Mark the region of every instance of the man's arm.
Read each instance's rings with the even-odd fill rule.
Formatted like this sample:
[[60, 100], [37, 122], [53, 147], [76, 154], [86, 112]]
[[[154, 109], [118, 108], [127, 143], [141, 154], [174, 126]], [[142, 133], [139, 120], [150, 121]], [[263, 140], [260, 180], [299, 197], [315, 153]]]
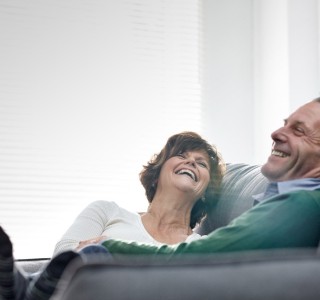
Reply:
[[182, 243], [175, 246], [163, 246], [159, 247], [135, 243], [127, 243], [117, 240], [107, 240], [102, 243], [112, 254], [130, 254], [134, 255], [147, 254], [161, 254], [172, 255], [202, 253], [213, 253], [239, 251], [260, 249], [287, 248], [301, 248], [318, 247], [320, 236], [320, 191], [300, 191], [294, 193], [284, 194], [276, 196], [267, 201], [260, 204], [246, 212], [237, 218], [227, 226], [218, 229], [202, 239], [187, 243]]

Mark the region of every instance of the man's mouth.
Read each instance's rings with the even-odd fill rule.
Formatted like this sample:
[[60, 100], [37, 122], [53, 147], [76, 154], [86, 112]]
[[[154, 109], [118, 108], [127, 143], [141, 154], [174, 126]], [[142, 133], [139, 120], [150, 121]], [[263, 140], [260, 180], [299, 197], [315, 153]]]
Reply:
[[277, 150], [272, 150], [272, 153], [270, 153], [274, 156], [285, 158], [285, 157], [289, 157], [290, 155], [284, 152]]
[[187, 175], [193, 180], [196, 182], [197, 182], [197, 178], [196, 174], [192, 171], [188, 169], [183, 169], [179, 170], [175, 173], [179, 175], [183, 174], [186, 175]]

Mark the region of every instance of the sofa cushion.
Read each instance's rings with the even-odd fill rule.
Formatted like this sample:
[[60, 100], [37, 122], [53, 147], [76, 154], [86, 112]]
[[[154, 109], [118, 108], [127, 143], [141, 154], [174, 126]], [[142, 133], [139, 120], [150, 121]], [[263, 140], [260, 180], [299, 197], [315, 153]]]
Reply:
[[253, 195], [261, 193], [265, 191], [268, 181], [260, 172], [260, 166], [256, 165], [238, 164], [227, 164], [227, 170], [222, 183], [221, 192], [218, 200], [210, 210], [206, 219], [205, 219], [197, 230], [201, 234], [207, 234], [215, 229], [228, 224], [232, 220], [253, 206]]

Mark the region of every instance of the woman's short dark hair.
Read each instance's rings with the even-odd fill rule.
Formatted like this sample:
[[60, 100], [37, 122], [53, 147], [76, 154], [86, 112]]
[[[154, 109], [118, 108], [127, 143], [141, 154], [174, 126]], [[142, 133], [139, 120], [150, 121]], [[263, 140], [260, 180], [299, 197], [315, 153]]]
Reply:
[[199, 198], [193, 207], [191, 214], [190, 225], [192, 229], [206, 216], [208, 207], [211, 201], [218, 194], [220, 186], [225, 170], [225, 165], [221, 156], [216, 147], [210, 144], [197, 133], [188, 131], [176, 134], [172, 136], [168, 139], [166, 144], [159, 154], [155, 154], [151, 160], [144, 167], [140, 174], [140, 180], [146, 192], [147, 199], [151, 204], [157, 188], [157, 184], [161, 169], [163, 165], [168, 159], [181, 153], [198, 150], [203, 150], [208, 154], [210, 166], [210, 180], [205, 193], [205, 200]]

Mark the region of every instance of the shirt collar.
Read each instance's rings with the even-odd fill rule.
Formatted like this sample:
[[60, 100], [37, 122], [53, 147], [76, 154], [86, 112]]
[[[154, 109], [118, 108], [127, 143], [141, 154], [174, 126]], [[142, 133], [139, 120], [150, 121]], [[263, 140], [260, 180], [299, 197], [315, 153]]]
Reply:
[[288, 181], [280, 182], [277, 183], [279, 192], [279, 194], [291, 192], [299, 190], [315, 190], [320, 188], [320, 178], [304, 178], [300, 179], [297, 179]]
[[275, 195], [280, 194], [287, 193], [300, 190], [313, 190], [320, 189], [320, 178], [301, 178], [303, 179], [298, 179], [280, 182], [270, 182], [267, 187], [265, 192], [255, 195], [252, 196], [254, 200], [254, 204], [256, 204], [269, 198]]

